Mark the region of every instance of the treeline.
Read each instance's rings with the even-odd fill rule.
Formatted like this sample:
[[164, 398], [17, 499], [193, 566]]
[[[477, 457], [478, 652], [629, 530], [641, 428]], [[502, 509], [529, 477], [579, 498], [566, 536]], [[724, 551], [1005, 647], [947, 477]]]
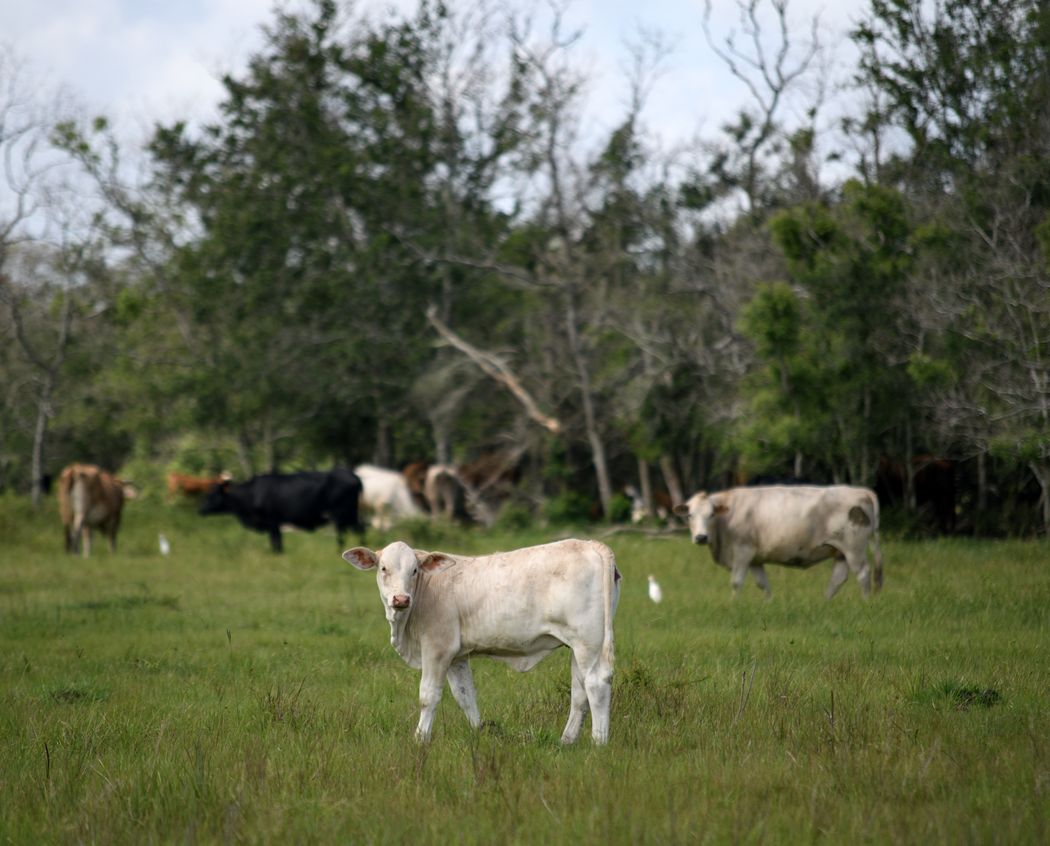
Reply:
[[[422, 2], [411, 16], [361, 17], [325, 0], [276, 14], [246, 72], [227, 79], [218, 117], [206, 126], [157, 126], [136, 179], [106, 124], [44, 118], [25, 107], [10, 56], [3, 66], [0, 141], [10, 166], [0, 217], [0, 488], [39, 495], [40, 480], [72, 460], [92, 460], [143, 481], [164, 470], [254, 472], [367, 461], [393, 467], [417, 459], [464, 462], [492, 454], [517, 467], [516, 506], [568, 517], [618, 513], [624, 484], [681, 495], [762, 475], [875, 485], [881, 472], [906, 511], [921, 507], [920, 477], [931, 456], [950, 461], [958, 532], [1047, 534], [1050, 513], [1050, 7], [1036, 0], [873, 0], [851, 34], [857, 64], [828, 73], [819, 29], [792, 25], [785, 0], [740, 0], [736, 38], [710, 31], [709, 42], [750, 95], [716, 136], [668, 152], [644, 123], [645, 96], [659, 76], [665, 46], [651, 34], [638, 36], [624, 87], [625, 109], [602, 138], [582, 131], [586, 85], [578, 39], [556, 12], [533, 18], [498, 4]], [[826, 96], [848, 85], [850, 110], [832, 117]], [[702, 111], [705, 91], [681, 91], [683, 107]]]

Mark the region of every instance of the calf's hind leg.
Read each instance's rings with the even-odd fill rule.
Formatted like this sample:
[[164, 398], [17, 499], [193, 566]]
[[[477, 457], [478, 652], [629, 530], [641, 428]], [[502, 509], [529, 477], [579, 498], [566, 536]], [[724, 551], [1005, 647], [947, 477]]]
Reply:
[[452, 662], [447, 672], [448, 683], [453, 696], [466, 716], [471, 727], [476, 729], [481, 727], [481, 720], [476, 698], [476, 691], [473, 680], [470, 666], [466, 658], [461, 658]]
[[578, 665], [574, 652], [571, 656], [571, 672], [572, 680], [570, 710], [569, 716], [561, 738], [561, 743], [565, 745], [573, 744], [578, 738], [584, 720], [589, 710], [588, 697], [585, 687], [584, 676]]
[[[572, 649], [574, 660], [582, 675], [583, 686], [591, 713], [592, 729], [592, 739], [595, 744], [602, 745], [608, 742], [610, 715], [612, 670], [601, 657], [601, 647], [593, 651], [584, 645], [579, 644]], [[570, 713], [571, 720], [575, 712]]]
[[848, 552], [846, 555], [846, 561], [849, 568], [855, 575], [860, 586], [862, 594], [865, 598], [871, 595], [871, 583], [872, 579], [869, 564], [865, 549], [859, 553], [855, 552]]
[[758, 587], [763, 591], [766, 598], [770, 599], [772, 595], [768, 580], [767, 575], [762, 564], [751, 564], [750, 570]]

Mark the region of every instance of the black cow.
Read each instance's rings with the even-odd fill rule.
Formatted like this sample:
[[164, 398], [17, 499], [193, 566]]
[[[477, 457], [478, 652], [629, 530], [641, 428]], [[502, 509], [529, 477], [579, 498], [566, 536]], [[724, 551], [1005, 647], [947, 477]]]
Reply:
[[287, 524], [310, 531], [330, 521], [335, 524], [339, 548], [343, 548], [343, 533], [348, 527], [363, 535], [364, 530], [358, 516], [359, 502], [362, 487], [359, 478], [352, 471], [337, 468], [329, 472], [302, 472], [291, 474], [272, 474], [256, 476], [244, 483], [232, 484], [227, 481], [214, 485], [201, 502], [199, 514], [233, 513], [243, 525], [251, 529], [268, 533], [273, 551], [283, 551], [281, 524]]

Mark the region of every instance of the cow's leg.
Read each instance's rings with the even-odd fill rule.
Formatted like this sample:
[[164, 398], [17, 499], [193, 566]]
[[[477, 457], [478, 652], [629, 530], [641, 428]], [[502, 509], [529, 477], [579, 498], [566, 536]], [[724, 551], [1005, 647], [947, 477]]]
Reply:
[[767, 599], [771, 598], [771, 591], [766, 573], [762, 564], [752, 564], [749, 568], [757, 585], [764, 593]]
[[592, 650], [581, 644], [573, 647], [574, 658], [583, 676], [583, 685], [591, 713], [592, 739], [595, 744], [602, 745], [608, 741], [610, 717], [612, 668], [601, 657], [601, 645]]
[[81, 556], [86, 559], [90, 556], [91, 538], [91, 529], [87, 526], [83, 526], [80, 533]]
[[420, 716], [415, 734], [417, 742], [424, 743], [430, 740], [435, 713], [442, 696], [442, 690], [452, 660], [451, 656], [438, 655], [425, 653], [422, 660], [422, 672], [419, 695], [420, 703]]
[[275, 553], [279, 553], [283, 552], [283, 541], [281, 531], [279, 526], [272, 527], [268, 530], [272, 551]]
[[109, 546], [111, 553], [116, 553], [117, 547], [117, 535], [119, 528], [120, 521], [118, 516], [111, 524], [108, 528], [107, 535], [108, 533]]
[[825, 594], [826, 599], [830, 599], [835, 595], [847, 578], [849, 570], [845, 557], [840, 554], [836, 556], [830, 580]]
[[453, 661], [449, 667], [447, 673], [448, 684], [456, 701], [466, 716], [472, 728], [480, 728], [481, 722], [476, 696], [476, 692], [468, 659], [464, 657]]
[[745, 547], [735, 549], [729, 563], [729, 568], [731, 572], [731, 582], [734, 598], [738, 595], [754, 557], [753, 551]]
[[849, 568], [855, 575], [861, 588], [862, 595], [866, 598], [871, 595], [871, 585], [872, 577], [866, 552], [866, 548], [859, 551], [853, 550], [846, 553], [846, 561]]
[[561, 738], [561, 743], [567, 745], [575, 743], [579, 735], [584, 720], [589, 710], [587, 693], [585, 687], [584, 674], [580, 669], [574, 653], [571, 653], [571, 675], [572, 679], [570, 711], [568, 720]]

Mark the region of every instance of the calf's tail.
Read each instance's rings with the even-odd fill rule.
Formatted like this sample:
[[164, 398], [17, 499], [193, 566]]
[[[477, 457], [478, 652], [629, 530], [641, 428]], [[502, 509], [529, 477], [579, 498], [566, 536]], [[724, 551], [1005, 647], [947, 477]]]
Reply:
[[603, 544], [597, 544], [603, 565], [603, 598], [604, 628], [601, 658], [604, 665], [611, 673], [614, 661], [614, 648], [613, 619], [615, 614], [618, 583], [621, 576], [615, 565], [615, 558], [611, 550]]
[[873, 503], [873, 514], [871, 542], [872, 542], [874, 557], [874, 588], [875, 592], [880, 591], [883, 585], [883, 559], [880, 546], [878, 530], [879, 526], [879, 508], [877, 498]]

